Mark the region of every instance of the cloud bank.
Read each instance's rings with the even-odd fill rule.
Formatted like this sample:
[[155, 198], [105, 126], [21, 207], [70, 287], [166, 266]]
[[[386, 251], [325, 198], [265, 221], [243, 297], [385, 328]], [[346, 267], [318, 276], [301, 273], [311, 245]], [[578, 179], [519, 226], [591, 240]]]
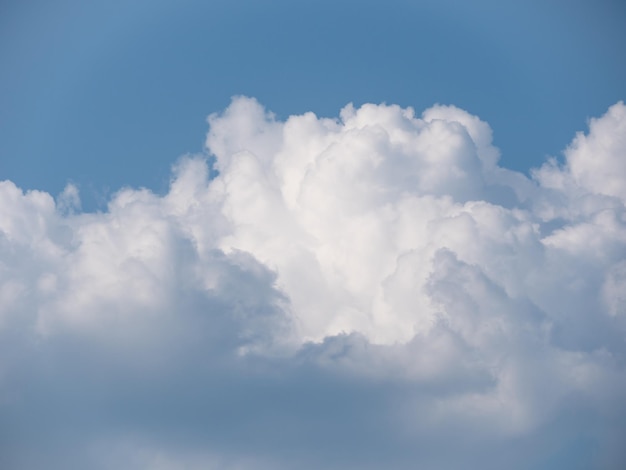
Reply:
[[626, 424], [626, 106], [618, 102], [566, 148], [563, 161], [550, 160], [527, 176], [500, 167], [489, 124], [455, 106], [434, 106], [417, 117], [413, 109], [384, 105], [346, 106], [335, 120], [308, 113], [280, 121], [253, 99], [238, 96], [224, 112], [210, 116], [205, 156], [183, 157], [174, 167], [169, 191], [162, 196], [145, 189], [124, 188], [112, 197], [105, 212], [81, 213], [78, 189], [70, 185], [56, 199], [44, 192], [22, 190], [9, 181], [0, 182], [0, 466], [17, 469], [84, 468], [338, 469], [363, 468], [623, 468]]

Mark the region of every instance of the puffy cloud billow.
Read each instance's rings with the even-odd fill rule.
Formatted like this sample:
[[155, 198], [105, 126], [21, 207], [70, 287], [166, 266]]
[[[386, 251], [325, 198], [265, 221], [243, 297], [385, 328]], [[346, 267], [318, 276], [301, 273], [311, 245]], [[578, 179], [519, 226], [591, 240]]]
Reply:
[[319, 118], [311, 113], [278, 120], [253, 99], [238, 97], [223, 113], [210, 115], [205, 156], [185, 157], [176, 163], [167, 195], [126, 187], [112, 197], [105, 212], [81, 213], [77, 187], [70, 186], [57, 198], [40, 191], [24, 191], [9, 181], [0, 182], [0, 467], [12, 469], [120, 468], [285, 469], [623, 468], [626, 458], [626, 123], [626, 107], [620, 101], [573, 139], [561, 161], [550, 160], [528, 176], [500, 167], [489, 124], [454, 106], [434, 106], [417, 117], [411, 108], [371, 104], [345, 107], [337, 119]]

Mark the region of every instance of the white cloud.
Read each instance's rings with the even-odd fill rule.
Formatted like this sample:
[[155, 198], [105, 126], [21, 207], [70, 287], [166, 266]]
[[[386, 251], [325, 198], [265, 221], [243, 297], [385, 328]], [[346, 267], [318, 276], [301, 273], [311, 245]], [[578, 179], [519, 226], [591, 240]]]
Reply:
[[624, 201], [626, 200], [626, 161], [624, 157], [626, 150], [626, 107], [622, 101], [611, 107], [601, 119], [590, 119], [590, 133], [587, 135], [579, 133], [565, 152], [567, 163], [567, 171], [576, 184], [586, 191], [593, 193], [617, 197]]
[[57, 197], [56, 202], [57, 209], [60, 213], [65, 214], [70, 212], [74, 212], [81, 209], [81, 205], [79, 191], [77, 187], [73, 184], [67, 184], [61, 194]]
[[[210, 116], [207, 149], [215, 158], [215, 174], [203, 157], [185, 157], [175, 165], [169, 192], [162, 197], [144, 189], [124, 189], [113, 196], [105, 213], [81, 213], [77, 188], [71, 185], [56, 199], [39, 191], [24, 192], [8, 181], [0, 183], [0, 416], [5, 464], [20, 468], [83, 466], [113, 468], [129, 458], [140, 468], [213, 465], [220, 468], [308, 468], [457, 468], [461, 463], [501, 469], [498, 459], [486, 461], [496, 447], [517, 461], [512, 468], [548, 465], [559, 453], [577, 450], [578, 461], [589, 467], [619, 468], [626, 410], [620, 398], [626, 392], [625, 345], [626, 174], [624, 165], [626, 112], [618, 102], [567, 147], [563, 166], [552, 160], [533, 173], [533, 179], [498, 166], [499, 151], [491, 144], [491, 130], [485, 122], [454, 106], [435, 106], [417, 117], [412, 109], [383, 105], [346, 106], [338, 119], [321, 119], [310, 113], [279, 121], [252, 98], [235, 98], [227, 111]], [[76, 441], [91, 450], [73, 454]], [[107, 445], [122, 449], [103, 458]], [[561, 455], [562, 466], [577, 461]], [[529, 451], [514, 450], [521, 441]]]

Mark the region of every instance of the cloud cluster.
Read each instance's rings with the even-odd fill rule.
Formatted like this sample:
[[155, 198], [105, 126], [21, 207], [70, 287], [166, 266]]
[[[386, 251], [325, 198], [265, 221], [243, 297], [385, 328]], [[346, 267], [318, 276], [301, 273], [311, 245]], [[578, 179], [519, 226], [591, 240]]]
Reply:
[[434, 106], [418, 117], [411, 108], [383, 105], [346, 106], [335, 120], [308, 113], [279, 121], [253, 99], [238, 97], [223, 113], [210, 115], [206, 146], [209, 157], [185, 157], [176, 164], [168, 193], [161, 196], [144, 189], [123, 189], [113, 196], [105, 213], [81, 213], [77, 189], [71, 185], [56, 199], [39, 191], [24, 192], [9, 181], [0, 183], [0, 463], [11, 468], [209, 468], [490, 468], [621, 468], [626, 456], [620, 445], [626, 435], [626, 267], [626, 106], [618, 102], [572, 141], [562, 162], [551, 159], [529, 177], [500, 167], [489, 125], [454, 106]]

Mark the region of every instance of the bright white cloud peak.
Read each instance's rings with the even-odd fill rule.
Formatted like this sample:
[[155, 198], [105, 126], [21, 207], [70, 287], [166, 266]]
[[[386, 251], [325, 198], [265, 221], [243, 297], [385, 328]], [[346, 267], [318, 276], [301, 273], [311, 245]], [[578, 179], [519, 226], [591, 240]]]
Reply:
[[[175, 168], [169, 192], [162, 197], [147, 190], [123, 189], [112, 198], [106, 213], [76, 213], [80, 206], [76, 188], [70, 185], [57, 200], [40, 191], [23, 192], [7, 180], [0, 185], [0, 417], [19, 431], [0, 429], [9, 438], [0, 450], [16, 468], [44, 468], [44, 462], [97, 462], [106, 469], [132, 458], [139, 469], [186, 465], [193, 468], [294, 468], [343, 468], [380, 468], [458, 468], [461, 462], [474, 462], [482, 468], [502, 468], [501, 452], [515, 460], [508, 468], [546, 468], [555, 463], [619, 469], [626, 456], [620, 445], [626, 435], [626, 341], [626, 106], [618, 102], [572, 141], [561, 164], [553, 159], [527, 177], [500, 167], [488, 124], [453, 106], [434, 106], [417, 118], [413, 110], [383, 105], [346, 106], [338, 119], [321, 119], [310, 113], [278, 121], [252, 98], [236, 98], [224, 113], [211, 115], [206, 145], [215, 169], [203, 157], [183, 158]], [[60, 408], [78, 406], [60, 432], [61, 445], [36, 428], [59, 419], [46, 398], [48, 389]], [[72, 454], [69, 443], [80, 438], [89, 450], [79, 456]], [[300, 398], [282, 408], [268, 394]], [[203, 410], [192, 415], [180, 403], [195, 400]], [[323, 439], [334, 428], [344, 451]], [[377, 443], [378, 455], [362, 449], [367, 439]], [[101, 446], [119, 449], [103, 457]], [[155, 409], [137, 397], [151, 396]], [[316, 392], [339, 398], [324, 402]], [[218, 414], [229, 406], [238, 411]]]

